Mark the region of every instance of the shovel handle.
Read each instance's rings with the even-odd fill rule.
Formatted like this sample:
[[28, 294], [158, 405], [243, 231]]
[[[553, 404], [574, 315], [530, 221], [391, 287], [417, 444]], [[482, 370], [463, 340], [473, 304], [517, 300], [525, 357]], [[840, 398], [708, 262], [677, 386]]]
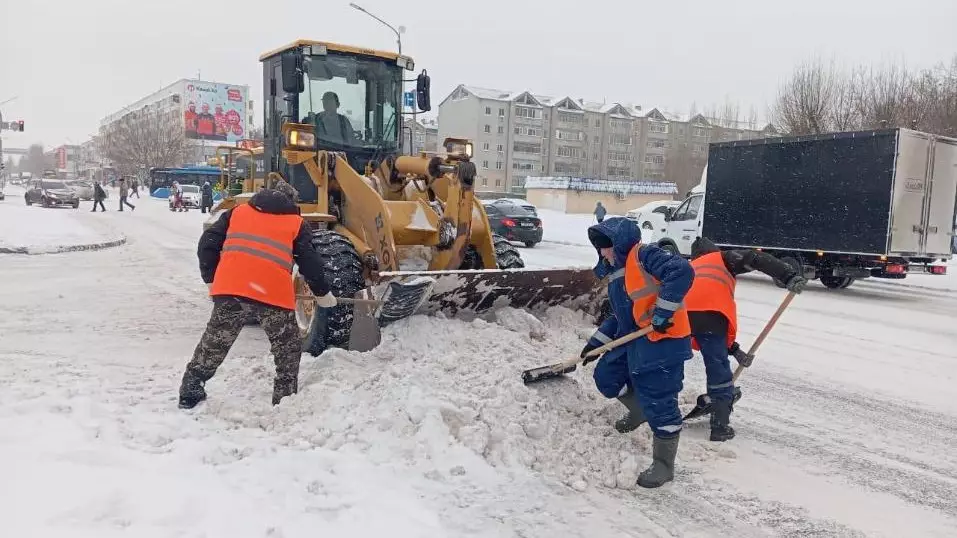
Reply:
[[[752, 345], [748, 352], [753, 356], [764, 341], [781, 316], [788, 307], [796, 295], [793, 291], [788, 293]], [[746, 367], [740, 364], [736, 368], [732, 380], [732, 384], [736, 381]]]
[[586, 353], [584, 357], [577, 357], [565, 361], [556, 365], [556, 369], [562, 369], [569, 368], [583, 362], [586, 358], [596, 357], [615, 348], [649, 334], [653, 330], [653, 326], [649, 326], [607, 343]]
[[[337, 298], [337, 303], [348, 304], [363, 305], [378, 306], [383, 304], [383, 301], [367, 299], [341, 298]], [[308, 300], [310, 299], [314, 300], [316, 298], [312, 295], [298, 294], [296, 299], [304, 299]]]

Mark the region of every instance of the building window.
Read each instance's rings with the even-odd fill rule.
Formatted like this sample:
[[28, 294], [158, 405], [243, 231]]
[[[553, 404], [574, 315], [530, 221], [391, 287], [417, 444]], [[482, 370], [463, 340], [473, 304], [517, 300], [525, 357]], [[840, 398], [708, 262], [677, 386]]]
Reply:
[[491, 131], [491, 126], [487, 124], [484, 127], [484, 132], [486, 133], [490, 133]]
[[517, 106], [515, 109], [515, 113], [516, 117], [533, 119], [537, 119], [541, 117], [539, 109], [534, 108]]
[[557, 115], [557, 118], [559, 122], [569, 123], [574, 124], [581, 124], [584, 122], [584, 118], [582, 114], [571, 113], [559, 111]]
[[608, 156], [609, 160], [614, 161], [630, 161], [630, 155], [626, 152], [613, 151], [609, 151]]
[[488, 186], [488, 179], [484, 177], [482, 179], [482, 186]]
[[601, 121], [600, 119], [596, 119], [595, 122], [595, 127], [597, 128], [601, 127]]
[[482, 168], [484, 169], [488, 169], [488, 161], [486, 160], [485, 159], [482, 163]]
[[613, 134], [615, 133], [609, 135], [609, 144], [631, 146], [632, 144], [632, 139], [630, 135], [622, 134]]
[[499, 161], [497, 162], [496, 163], [496, 169], [498, 170], [502, 170], [503, 168], [503, 162]]
[[580, 141], [586, 138], [581, 132], [574, 131], [556, 130], [555, 133], [555, 138], [559, 140], [565, 140]]
[[498, 144], [497, 147], [497, 152], [499, 153], [503, 153], [503, 146], [502, 144]]
[[665, 159], [663, 155], [646, 155], [644, 161], [645, 163], [661, 165], [665, 164]]
[[491, 115], [491, 107], [486, 106], [485, 109], [485, 115]]
[[704, 137], [708, 134], [707, 133], [706, 129], [698, 127], [697, 127], [693, 129], [692, 135], [695, 137]]
[[535, 167], [535, 163], [529, 162], [517, 161], [513, 163], [513, 170], [532, 171]]
[[530, 127], [524, 126], [516, 126], [514, 129], [514, 133], [517, 134], [531, 136], [541, 136], [541, 130], [534, 128]]
[[501, 181], [500, 179], [496, 179], [495, 184], [496, 187], [500, 187], [501, 185]]
[[554, 165], [554, 172], [557, 173], [575, 174], [579, 174], [581, 169], [580, 165], [576, 163], [572, 163], [556, 162]]
[[607, 167], [607, 173], [608, 177], [621, 178], [626, 178], [631, 176], [631, 172], [629, 168], [615, 167]]
[[484, 151], [488, 151], [489, 149], [489, 142], [484, 142], [483, 145], [483, 149]]
[[504, 134], [504, 126], [500, 126], [502, 125], [498, 126], [497, 133], [500, 134]]
[[650, 140], [646, 144], [648, 148], [670, 148], [671, 146], [670, 142], [660, 139]]
[[629, 128], [630, 130], [631, 124], [631, 120], [616, 119], [612, 119], [609, 121], [611, 128]]
[[693, 149], [694, 153], [706, 153], [708, 148], [704, 145], [700, 144], [694, 144]]
[[656, 133], [668, 133], [668, 124], [661, 122], [651, 122], [649, 126], [649, 131]]
[[542, 154], [542, 148], [541, 144], [530, 143], [526, 142], [514, 142], [513, 146], [513, 150], [517, 153]]
[[560, 157], [579, 158], [581, 157], [581, 151], [579, 148], [568, 146], [558, 146], [557, 150], [556, 155]]
[[498, 112], [499, 117], [504, 117], [505, 115], [505, 110], [504, 108], [500, 108], [499, 107]]

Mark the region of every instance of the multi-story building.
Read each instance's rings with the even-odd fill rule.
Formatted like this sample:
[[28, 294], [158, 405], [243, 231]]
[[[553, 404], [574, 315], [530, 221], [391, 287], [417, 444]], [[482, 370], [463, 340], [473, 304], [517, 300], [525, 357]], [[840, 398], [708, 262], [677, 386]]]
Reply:
[[52, 168], [60, 178], [75, 178], [79, 176], [80, 170], [80, 165], [81, 145], [66, 144], [54, 148], [44, 153], [45, 161], [52, 164]]
[[236, 85], [189, 79], [181, 79], [103, 118], [100, 123], [100, 137], [104, 137], [124, 122], [153, 121], [160, 117], [165, 121], [172, 121], [181, 128], [190, 148], [184, 160], [188, 162], [204, 162], [215, 154], [215, 148], [219, 145], [233, 145], [238, 141], [248, 137], [254, 123], [253, 102], [248, 99], [249, 89], [247, 85]]
[[[713, 140], [751, 138], [764, 135], [743, 128], [723, 126], [698, 114], [688, 120], [655, 108], [645, 111], [641, 106], [624, 103], [600, 103], [565, 97], [554, 98], [525, 91], [515, 92], [460, 85], [439, 105], [439, 140], [452, 136], [472, 139], [475, 146], [473, 159], [478, 169], [477, 189], [503, 191], [521, 189], [527, 176], [558, 176], [619, 180], [666, 180], [684, 184], [694, 175], [693, 166], [678, 166], [678, 162], [693, 161], [692, 153], [706, 157], [708, 143]], [[673, 166], [668, 166], [669, 159], [674, 160]]]
[[416, 155], [423, 152], [434, 153], [438, 152], [438, 126], [436, 120], [423, 120], [413, 122], [404, 118], [403, 122], [404, 126], [402, 133], [403, 150], [406, 155]]

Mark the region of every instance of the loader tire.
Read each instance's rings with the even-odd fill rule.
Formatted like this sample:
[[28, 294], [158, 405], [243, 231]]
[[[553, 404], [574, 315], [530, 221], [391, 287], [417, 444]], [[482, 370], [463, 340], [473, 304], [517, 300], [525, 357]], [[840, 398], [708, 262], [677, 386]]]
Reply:
[[[346, 236], [330, 230], [314, 230], [312, 240], [312, 244], [320, 256], [324, 270], [324, 276], [332, 292], [336, 297], [351, 298], [365, 287], [362, 262], [358, 252]], [[353, 319], [353, 306], [340, 304], [330, 310], [325, 341], [327, 347], [343, 347], [348, 345]]]
[[[524, 268], [525, 265], [518, 250], [506, 239], [498, 235], [493, 235], [493, 243], [495, 251], [497, 265], [499, 269], [507, 269]], [[469, 245], [462, 262], [460, 266], [460, 270], [479, 270], [484, 268], [481, 257], [473, 245]]]

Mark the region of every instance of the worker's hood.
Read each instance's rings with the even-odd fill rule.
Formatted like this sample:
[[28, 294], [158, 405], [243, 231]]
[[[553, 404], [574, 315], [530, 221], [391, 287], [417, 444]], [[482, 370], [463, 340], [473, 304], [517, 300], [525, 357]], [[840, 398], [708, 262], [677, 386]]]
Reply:
[[[599, 260], [594, 270], [597, 277], [602, 278], [612, 271], [624, 268], [629, 253], [634, 246], [641, 242], [641, 231], [637, 223], [624, 217], [612, 217], [589, 228], [588, 233], [591, 242], [599, 252]], [[614, 251], [616, 261], [613, 266], [600, 255], [600, 247], [595, 240], [601, 241], [602, 237], [610, 240]]]
[[691, 255], [692, 259], [695, 259], [706, 254], [720, 251], [720, 249], [710, 240], [704, 237], [698, 237], [693, 243], [691, 249]]
[[264, 213], [275, 214], [299, 214], [299, 207], [286, 195], [276, 190], [268, 189], [263, 189], [258, 192], [250, 199], [249, 204], [258, 210]]

